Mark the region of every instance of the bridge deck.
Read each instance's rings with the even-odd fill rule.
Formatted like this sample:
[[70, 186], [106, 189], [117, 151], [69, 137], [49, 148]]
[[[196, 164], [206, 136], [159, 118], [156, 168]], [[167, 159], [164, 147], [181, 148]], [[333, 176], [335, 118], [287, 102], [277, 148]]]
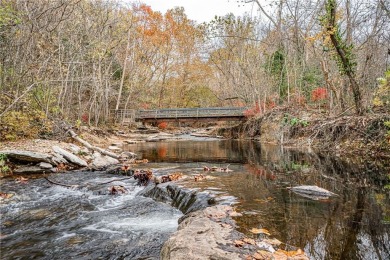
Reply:
[[209, 120], [241, 120], [245, 118], [244, 111], [248, 108], [244, 107], [211, 107], [209, 108], [185, 108], [163, 109], [141, 110], [117, 110], [116, 113], [117, 117], [121, 119], [123, 123], [124, 122], [129, 122], [140, 121], [144, 122], [153, 121], [186, 121]]

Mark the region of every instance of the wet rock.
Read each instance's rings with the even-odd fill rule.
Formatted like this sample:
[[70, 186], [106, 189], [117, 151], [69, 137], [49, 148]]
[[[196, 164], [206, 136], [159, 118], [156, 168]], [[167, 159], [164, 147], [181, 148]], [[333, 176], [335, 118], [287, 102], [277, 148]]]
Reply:
[[240, 254], [237, 248], [235, 248], [231, 238], [234, 231], [232, 226], [226, 225], [222, 225], [208, 216], [220, 216], [226, 214], [227, 206], [218, 205], [199, 211], [189, 214], [180, 224], [177, 232], [174, 233], [164, 244], [160, 254], [161, 259], [200, 259], [224, 259], [229, 260], [240, 259], [244, 258]]
[[17, 150], [2, 150], [4, 151], [0, 151], [0, 154], [6, 154], [8, 158], [12, 160], [16, 160], [24, 162], [34, 162], [38, 163], [41, 162], [45, 162], [50, 163], [51, 161], [51, 156], [48, 154], [33, 152]]
[[75, 155], [57, 146], [53, 146], [52, 148], [54, 152], [55, 152], [59, 154], [65, 158], [67, 160], [72, 163], [81, 166], [86, 167], [88, 166], [87, 162], [86, 162]]
[[185, 189], [180, 187], [173, 183], [163, 183], [156, 185], [150, 185], [148, 186], [138, 194], [146, 197], [150, 197], [158, 201], [169, 203], [173, 206], [177, 208], [185, 214], [199, 210], [200, 210], [215, 204], [214, 197], [208, 193], [204, 192], [196, 192], [195, 190]]
[[317, 186], [305, 185], [302, 186], [298, 186], [290, 188], [290, 190], [299, 195], [307, 198], [315, 200], [326, 199], [332, 196], [336, 196], [338, 195], [325, 189]]

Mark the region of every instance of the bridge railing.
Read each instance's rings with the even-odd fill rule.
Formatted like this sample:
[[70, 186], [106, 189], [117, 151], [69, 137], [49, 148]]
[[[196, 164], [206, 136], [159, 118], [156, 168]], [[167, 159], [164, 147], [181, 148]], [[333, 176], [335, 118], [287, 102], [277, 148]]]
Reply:
[[248, 109], [245, 107], [231, 107], [227, 108], [221, 107], [212, 107], [208, 108], [185, 108], [163, 109], [141, 110], [135, 111], [135, 119], [164, 119], [187, 118], [197, 118], [218, 117], [227, 117], [244, 116], [243, 112]]

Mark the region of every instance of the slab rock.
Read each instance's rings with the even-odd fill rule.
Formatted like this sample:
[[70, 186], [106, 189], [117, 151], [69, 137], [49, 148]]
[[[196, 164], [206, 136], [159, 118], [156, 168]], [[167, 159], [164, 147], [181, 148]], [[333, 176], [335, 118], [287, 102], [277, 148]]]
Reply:
[[92, 167], [98, 169], [105, 168], [111, 165], [119, 164], [120, 163], [117, 159], [109, 157], [110, 156], [103, 156], [99, 153], [98, 152], [94, 152], [94, 153], [92, 156]]
[[54, 152], [59, 154], [62, 156], [68, 161], [72, 163], [83, 167], [87, 167], [88, 166], [87, 162], [81, 159], [77, 156], [57, 146], [53, 146], [52, 148]]
[[44, 169], [38, 166], [21, 166], [17, 168], [12, 172], [15, 174], [33, 174], [46, 173], [51, 172], [50, 169]]
[[164, 244], [160, 254], [161, 259], [166, 260], [185, 259], [198, 260], [209, 259], [228, 260], [243, 259], [243, 256], [238, 253], [231, 238], [234, 227], [230, 227], [217, 222], [215, 218], [219, 218], [226, 215], [226, 206], [218, 205], [217, 206], [209, 207], [203, 210], [194, 212], [187, 215], [185, 219], [180, 223], [178, 229]]
[[49, 154], [34, 152], [18, 150], [2, 150], [4, 151], [0, 151], [0, 154], [6, 154], [8, 158], [18, 160], [24, 162], [34, 162], [38, 163], [41, 162], [45, 162], [50, 163], [51, 161], [51, 157]]

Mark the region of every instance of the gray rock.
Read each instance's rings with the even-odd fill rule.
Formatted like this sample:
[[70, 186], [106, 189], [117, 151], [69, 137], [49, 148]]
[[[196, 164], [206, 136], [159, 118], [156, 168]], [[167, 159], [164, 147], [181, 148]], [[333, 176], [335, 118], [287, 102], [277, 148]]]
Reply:
[[108, 166], [117, 164], [121, 163], [116, 159], [108, 156], [103, 156], [99, 153], [98, 152], [94, 152], [94, 153], [92, 156], [92, 162], [91, 164], [93, 168], [99, 169], [104, 168]]
[[48, 154], [33, 152], [17, 150], [2, 150], [4, 151], [0, 151], [0, 153], [5, 154], [6, 154], [8, 158], [12, 160], [13, 159], [18, 160], [24, 162], [36, 162], [34, 163], [45, 162], [50, 163], [51, 161], [51, 156]]
[[72, 153], [76, 154], [80, 153], [81, 149], [79, 146], [72, 144], [70, 144], [69, 146], [69, 150], [70, 149]]
[[57, 146], [53, 146], [52, 148], [54, 152], [55, 152], [61, 155], [67, 160], [72, 163], [81, 166], [86, 167], [88, 166], [87, 162], [86, 162], [75, 155]]
[[242, 259], [233, 244], [235, 243], [229, 238], [234, 228], [227, 226], [221, 226], [221, 224], [213, 220], [208, 216], [220, 216], [226, 213], [225, 206], [219, 205], [204, 209], [204, 210], [191, 213], [181, 222], [178, 229], [164, 244], [160, 254], [161, 259], [188, 259], [195, 260], [210, 259], [229, 260]]
[[334, 193], [322, 188], [317, 186], [304, 185], [302, 186], [298, 186], [290, 188], [293, 192], [304, 197], [309, 198], [315, 200], [326, 199], [332, 196], [336, 196], [338, 195]]
[[110, 150], [117, 151], [121, 151], [122, 149], [116, 146], [109, 146], [108, 149]]
[[62, 163], [63, 164], [67, 164], [68, 162], [63, 156], [57, 153], [54, 153], [54, 154], [51, 159], [51, 163], [56, 166]]
[[54, 166], [49, 163], [43, 162], [42, 162], [38, 164], [38, 168], [39, 167], [43, 169], [52, 169], [53, 167]]
[[23, 166], [16, 168], [13, 172], [13, 173], [18, 174], [32, 174], [47, 173], [52, 171], [49, 169], [43, 169], [38, 166]]

